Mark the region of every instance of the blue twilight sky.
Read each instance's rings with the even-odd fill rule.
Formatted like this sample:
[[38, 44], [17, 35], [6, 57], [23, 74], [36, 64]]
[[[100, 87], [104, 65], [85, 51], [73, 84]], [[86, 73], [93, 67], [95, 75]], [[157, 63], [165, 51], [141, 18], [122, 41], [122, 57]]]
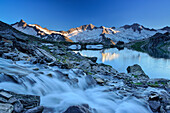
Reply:
[[138, 23], [151, 28], [160, 28], [166, 26], [170, 26], [170, 0], [0, 0], [0, 21], [3, 21], [9, 24], [14, 23], [22, 19], [29, 23], [34, 24], [38, 24], [51, 30], [68, 30], [69, 28], [81, 26], [82, 25], [91, 23], [97, 26], [105, 26], [110, 27], [114, 26], [118, 27], [127, 24]]

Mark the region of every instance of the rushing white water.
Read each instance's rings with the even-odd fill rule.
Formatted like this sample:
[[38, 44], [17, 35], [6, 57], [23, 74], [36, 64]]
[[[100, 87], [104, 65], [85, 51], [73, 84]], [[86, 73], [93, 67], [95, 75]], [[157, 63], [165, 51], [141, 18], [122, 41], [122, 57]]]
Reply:
[[[90, 107], [96, 109], [95, 113], [96, 112], [101, 113], [151, 113], [151, 111], [145, 103], [141, 100], [137, 99], [133, 97], [121, 97], [116, 94], [116, 92], [110, 91], [106, 91], [110, 87], [94, 85], [89, 85], [86, 79], [85, 80], [86, 75], [81, 74], [77, 74], [72, 70], [64, 70], [59, 69], [56, 67], [50, 67], [44, 68], [43, 66], [39, 65], [32, 65], [25, 61], [19, 61], [15, 63], [12, 61], [5, 59], [0, 58], [0, 72], [8, 74], [12, 76], [15, 76], [17, 80], [20, 83], [8, 82], [1, 82], [0, 85], [0, 89], [4, 89], [18, 93], [26, 94], [30, 94], [37, 95], [41, 96], [41, 105], [54, 108], [56, 113], [64, 112], [69, 106], [74, 105], [88, 104]], [[32, 69], [38, 68], [40, 69], [36, 71]], [[78, 79], [78, 82], [75, 82], [75, 79]], [[68, 77], [65, 75], [68, 74]], [[61, 74], [64, 73], [66, 74]]]

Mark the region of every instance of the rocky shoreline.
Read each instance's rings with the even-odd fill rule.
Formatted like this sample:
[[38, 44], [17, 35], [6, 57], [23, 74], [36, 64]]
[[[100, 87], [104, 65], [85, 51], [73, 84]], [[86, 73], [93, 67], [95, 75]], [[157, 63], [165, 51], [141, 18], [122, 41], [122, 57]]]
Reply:
[[[60, 45], [58, 46], [51, 44], [44, 44], [37, 46], [18, 41], [17, 42], [13, 41], [12, 43], [8, 40], [2, 40], [0, 50], [0, 56], [5, 59], [10, 59], [14, 62], [21, 61], [19, 60], [24, 60], [33, 64], [40, 64], [44, 66], [44, 67], [49, 66], [56, 66], [63, 69], [77, 69], [77, 76], [80, 74], [86, 74], [86, 78], [89, 82], [90, 85], [94, 85], [109, 86], [111, 91], [118, 91], [121, 95], [126, 96], [130, 96], [145, 100], [150, 107], [153, 112], [158, 113], [169, 112], [170, 100], [169, 91], [170, 93], [170, 81], [165, 79], [151, 79], [144, 73], [142, 69], [139, 65], [129, 66], [127, 69], [128, 73], [120, 73], [118, 72], [110, 66], [103, 64], [97, 64], [95, 58], [88, 58], [81, 56], [78, 52], [77, 54], [71, 51], [66, 51], [68, 50]], [[9, 113], [12, 111], [18, 112], [19, 111], [31, 113], [37, 113], [43, 111], [43, 107], [39, 106], [41, 100], [37, 99], [37, 103], [32, 108], [27, 105], [22, 105], [21, 99], [16, 99], [14, 103], [17, 103], [17, 105], [9, 103], [8, 101], [4, 103], [4, 98], [2, 98], [2, 104], [0, 109], [4, 110], [8, 110]], [[76, 109], [76, 112], [86, 113], [86, 110], [88, 110], [91, 108], [86, 106], [85, 108], [81, 105], [76, 106], [70, 106], [64, 113], [73, 113]], [[146, 90], [152, 88], [163, 91], [159, 92], [153, 92], [141, 93]], [[18, 94], [2, 90], [4, 94], [4, 92], [16, 95]], [[8, 74], [2, 70], [1, 77], [3, 72], [4, 75]], [[26, 111], [25, 109], [23, 106], [30, 108]], [[26, 95], [30, 100], [32, 96]], [[35, 99], [29, 101], [34, 103]], [[38, 68], [35, 68], [34, 71], [39, 70]], [[13, 79], [16, 79], [11, 76], [9, 77]], [[5, 103], [6, 107], [2, 106]], [[24, 99], [23, 95], [20, 96]], [[34, 97], [38, 98], [40, 97], [35, 96]], [[5, 78], [8, 80], [10, 78]], [[27, 100], [24, 101], [28, 102]], [[68, 75], [63, 75], [66, 76]], [[78, 80], [74, 81], [75, 82]], [[5, 81], [0, 81], [3, 82]]]
[[136, 50], [138, 51], [147, 53], [151, 56], [155, 58], [165, 58], [169, 59], [170, 57], [170, 33], [168, 32], [164, 33], [157, 33], [154, 35], [146, 39], [134, 41], [124, 45], [124, 47], [128, 47], [126, 48]]

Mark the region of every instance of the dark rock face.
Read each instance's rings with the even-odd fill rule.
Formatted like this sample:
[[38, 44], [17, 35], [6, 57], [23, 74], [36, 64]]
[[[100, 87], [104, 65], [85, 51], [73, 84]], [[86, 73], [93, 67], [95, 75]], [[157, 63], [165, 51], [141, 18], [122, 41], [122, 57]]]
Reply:
[[101, 41], [103, 45], [107, 47], [107, 46], [110, 47], [115, 46], [115, 41], [114, 43], [112, 39], [111, 41], [111, 39], [106, 37], [105, 34], [100, 34], [101, 37], [102, 35], [102, 41]]
[[170, 34], [168, 33], [163, 34], [161, 33], [156, 33], [155, 35], [149, 38], [149, 42], [148, 43], [147, 48], [157, 48], [169, 41], [170, 41]]
[[19, 23], [18, 22], [18, 27], [22, 26], [24, 29], [27, 25], [27, 23], [23, 20], [21, 19]]
[[150, 55], [156, 58], [170, 58], [170, 53], [169, 55], [170, 51], [170, 33], [168, 32], [167, 32], [163, 34], [161, 33], [157, 33], [145, 41], [145, 44], [144, 44], [140, 47]]

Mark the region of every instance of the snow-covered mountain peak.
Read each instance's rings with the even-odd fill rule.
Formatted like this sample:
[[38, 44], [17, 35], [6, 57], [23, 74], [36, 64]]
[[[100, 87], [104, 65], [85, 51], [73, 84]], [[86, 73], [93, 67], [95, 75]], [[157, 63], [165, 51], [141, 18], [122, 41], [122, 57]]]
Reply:
[[121, 27], [116, 28], [114, 27], [107, 27], [103, 26], [97, 27], [95, 25], [91, 24], [84, 25], [74, 28], [72, 28], [67, 31], [55, 31], [49, 30], [46, 28], [41, 27], [40, 25], [34, 24], [27, 24], [25, 21], [21, 20], [21, 21], [14, 24], [12, 26], [18, 30], [30, 35], [35, 35], [33, 36], [39, 37], [45, 39], [56, 40], [54, 41], [61, 40], [66, 40], [70, 41], [79, 42], [91, 43], [95, 42], [95, 43], [107, 41], [110, 42], [110, 41], [115, 42], [121, 41], [128, 42], [136, 40], [148, 38], [156, 33], [161, 32], [159, 33], [164, 33], [168, 31], [170, 31], [170, 27], [166, 27], [162, 29], [157, 30], [148, 28], [141, 25], [137, 23], [135, 23], [131, 25], [125, 25]]
[[28, 24], [24, 21], [22, 20], [19, 22], [14, 23], [16, 24], [12, 24], [12, 28], [13, 27], [18, 30], [27, 34], [35, 36], [43, 39], [47, 39], [55, 41], [67, 41], [71, 42], [72, 41], [65, 36], [61, 34], [63, 33], [60, 32], [49, 30], [46, 28], [41, 27], [40, 25], [34, 24]]
[[23, 27], [24, 29], [27, 25], [27, 24], [22, 18], [19, 22], [15, 23], [16, 25], [17, 23], [18, 27]]

